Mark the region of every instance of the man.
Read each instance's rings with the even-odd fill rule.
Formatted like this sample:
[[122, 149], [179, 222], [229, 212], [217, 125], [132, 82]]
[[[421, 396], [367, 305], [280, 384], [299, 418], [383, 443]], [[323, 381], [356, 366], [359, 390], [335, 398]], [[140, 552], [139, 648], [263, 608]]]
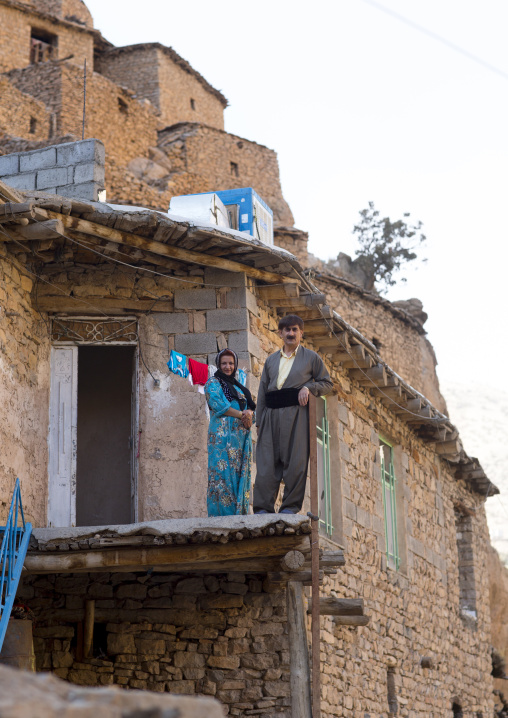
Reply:
[[332, 382], [323, 362], [317, 353], [300, 345], [303, 335], [304, 321], [296, 315], [287, 315], [280, 320], [278, 327], [279, 335], [283, 341], [283, 348], [267, 357], [263, 371], [258, 395], [257, 410], [258, 439], [256, 450], [257, 472], [253, 498], [254, 513], [273, 513], [280, 482], [284, 481], [285, 487], [280, 513], [299, 513], [304, 500], [309, 452], [309, 419], [308, 402], [310, 393], [316, 396], [327, 394], [332, 388]]

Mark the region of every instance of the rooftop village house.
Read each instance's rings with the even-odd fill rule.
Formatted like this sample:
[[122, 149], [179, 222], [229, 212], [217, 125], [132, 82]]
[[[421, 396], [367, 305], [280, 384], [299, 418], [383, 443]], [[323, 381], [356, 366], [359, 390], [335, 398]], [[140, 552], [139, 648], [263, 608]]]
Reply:
[[[15, 478], [19, 475], [26, 518], [34, 527], [17, 596], [36, 616], [33, 638], [37, 669], [84, 686], [118, 685], [152, 691], [215, 696], [230, 716], [311, 716], [311, 660], [319, 667], [320, 685], [313, 698], [313, 716], [490, 716], [494, 715], [488, 563], [492, 558], [483, 503], [496, 492], [477, 459], [469, 457], [439, 391], [433, 351], [425, 336], [421, 306], [390, 304], [307, 254], [306, 234], [296, 229], [281, 192], [275, 153], [222, 130], [223, 97], [171, 49], [154, 44], [114, 49], [94, 30], [88, 10], [77, 0], [14, 2], [0, 0], [0, 31], [17, 26], [17, 40], [1, 43], [0, 224], [0, 501], [6, 515]], [[305, 320], [305, 345], [321, 353], [334, 382], [333, 393], [315, 402], [313, 441], [317, 453], [320, 617], [310, 633], [311, 530], [310, 495], [301, 514], [206, 518], [207, 413], [203, 394], [165, 366], [172, 348], [207, 364], [227, 345], [235, 350], [255, 396], [265, 357], [278, 347], [277, 319], [294, 312]], [[274, 210], [275, 238], [273, 247], [241, 232], [166, 214], [171, 195], [252, 185]], [[80, 56], [86, 55], [92, 96], [87, 135], [100, 138], [75, 141], [78, 117], [69, 80], [80, 75]], [[108, 203], [98, 201], [106, 187]]]

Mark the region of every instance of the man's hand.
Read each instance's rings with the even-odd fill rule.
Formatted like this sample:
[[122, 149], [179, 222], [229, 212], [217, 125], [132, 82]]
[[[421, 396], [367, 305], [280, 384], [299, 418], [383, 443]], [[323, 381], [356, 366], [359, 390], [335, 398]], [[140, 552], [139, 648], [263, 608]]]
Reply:
[[310, 393], [308, 388], [304, 386], [299, 392], [298, 397], [299, 405], [302, 406], [306, 406], [308, 402]]

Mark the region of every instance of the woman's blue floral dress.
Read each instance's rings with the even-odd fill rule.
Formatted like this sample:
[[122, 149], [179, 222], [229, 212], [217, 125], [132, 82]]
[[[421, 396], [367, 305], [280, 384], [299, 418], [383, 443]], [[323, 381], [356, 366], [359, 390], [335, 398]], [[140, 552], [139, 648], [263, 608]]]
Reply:
[[[205, 395], [210, 411], [210, 422], [208, 432], [208, 485], [207, 500], [208, 516], [216, 516], [242, 514], [248, 514], [251, 480], [252, 439], [250, 430], [245, 429], [239, 419], [224, 415], [229, 408], [240, 410], [237, 400], [230, 402], [226, 399], [218, 379], [211, 377], [205, 385]], [[235, 391], [242, 393], [237, 386]]]

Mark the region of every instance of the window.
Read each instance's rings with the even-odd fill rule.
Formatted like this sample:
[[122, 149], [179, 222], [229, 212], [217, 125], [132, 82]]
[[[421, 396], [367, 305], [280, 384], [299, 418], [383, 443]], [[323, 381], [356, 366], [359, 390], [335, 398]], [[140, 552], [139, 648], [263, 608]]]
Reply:
[[472, 518], [470, 514], [464, 513], [462, 507], [455, 507], [456, 536], [458, 555], [459, 587], [459, 600], [460, 612], [463, 619], [469, 619], [475, 621], [477, 617], [476, 594], [474, 564], [473, 543], [473, 533]]
[[37, 126], [37, 122], [36, 118], [32, 117], [30, 117], [29, 133], [33, 135], [36, 131]]
[[395, 677], [395, 673], [394, 668], [390, 667], [387, 670], [387, 698], [388, 702], [389, 714], [391, 716], [397, 715], [398, 711], [398, 702], [396, 692]]
[[317, 454], [317, 469], [318, 485], [319, 507], [319, 520], [320, 530], [328, 536], [332, 537], [333, 531], [332, 505], [331, 488], [331, 469], [330, 452], [330, 432], [327, 414], [327, 404], [326, 397], [318, 397], [316, 404], [316, 429], [318, 449]]
[[48, 31], [33, 28], [31, 32], [30, 59], [30, 63], [33, 64], [44, 62], [57, 58], [57, 50], [58, 40], [57, 36], [47, 32]]
[[234, 162], [230, 162], [230, 171], [231, 175], [235, 177], [239, 177], [239, 169], [238, 164]]
[[196, 107], [195, 100], [191, 98], [190, 101], [190, 103], [191, 109], [195, 111], [196, 109]]
[[398, 569], [400, 565], [400, 559], [398, 547], [397, 520], [397, 507], [396, 480], [394, 466], [394, 454], [393, 447], [381, 438], [380, 443], [381, 467], [381, 475], [385, 530], [387, 558], [389, 568]]

